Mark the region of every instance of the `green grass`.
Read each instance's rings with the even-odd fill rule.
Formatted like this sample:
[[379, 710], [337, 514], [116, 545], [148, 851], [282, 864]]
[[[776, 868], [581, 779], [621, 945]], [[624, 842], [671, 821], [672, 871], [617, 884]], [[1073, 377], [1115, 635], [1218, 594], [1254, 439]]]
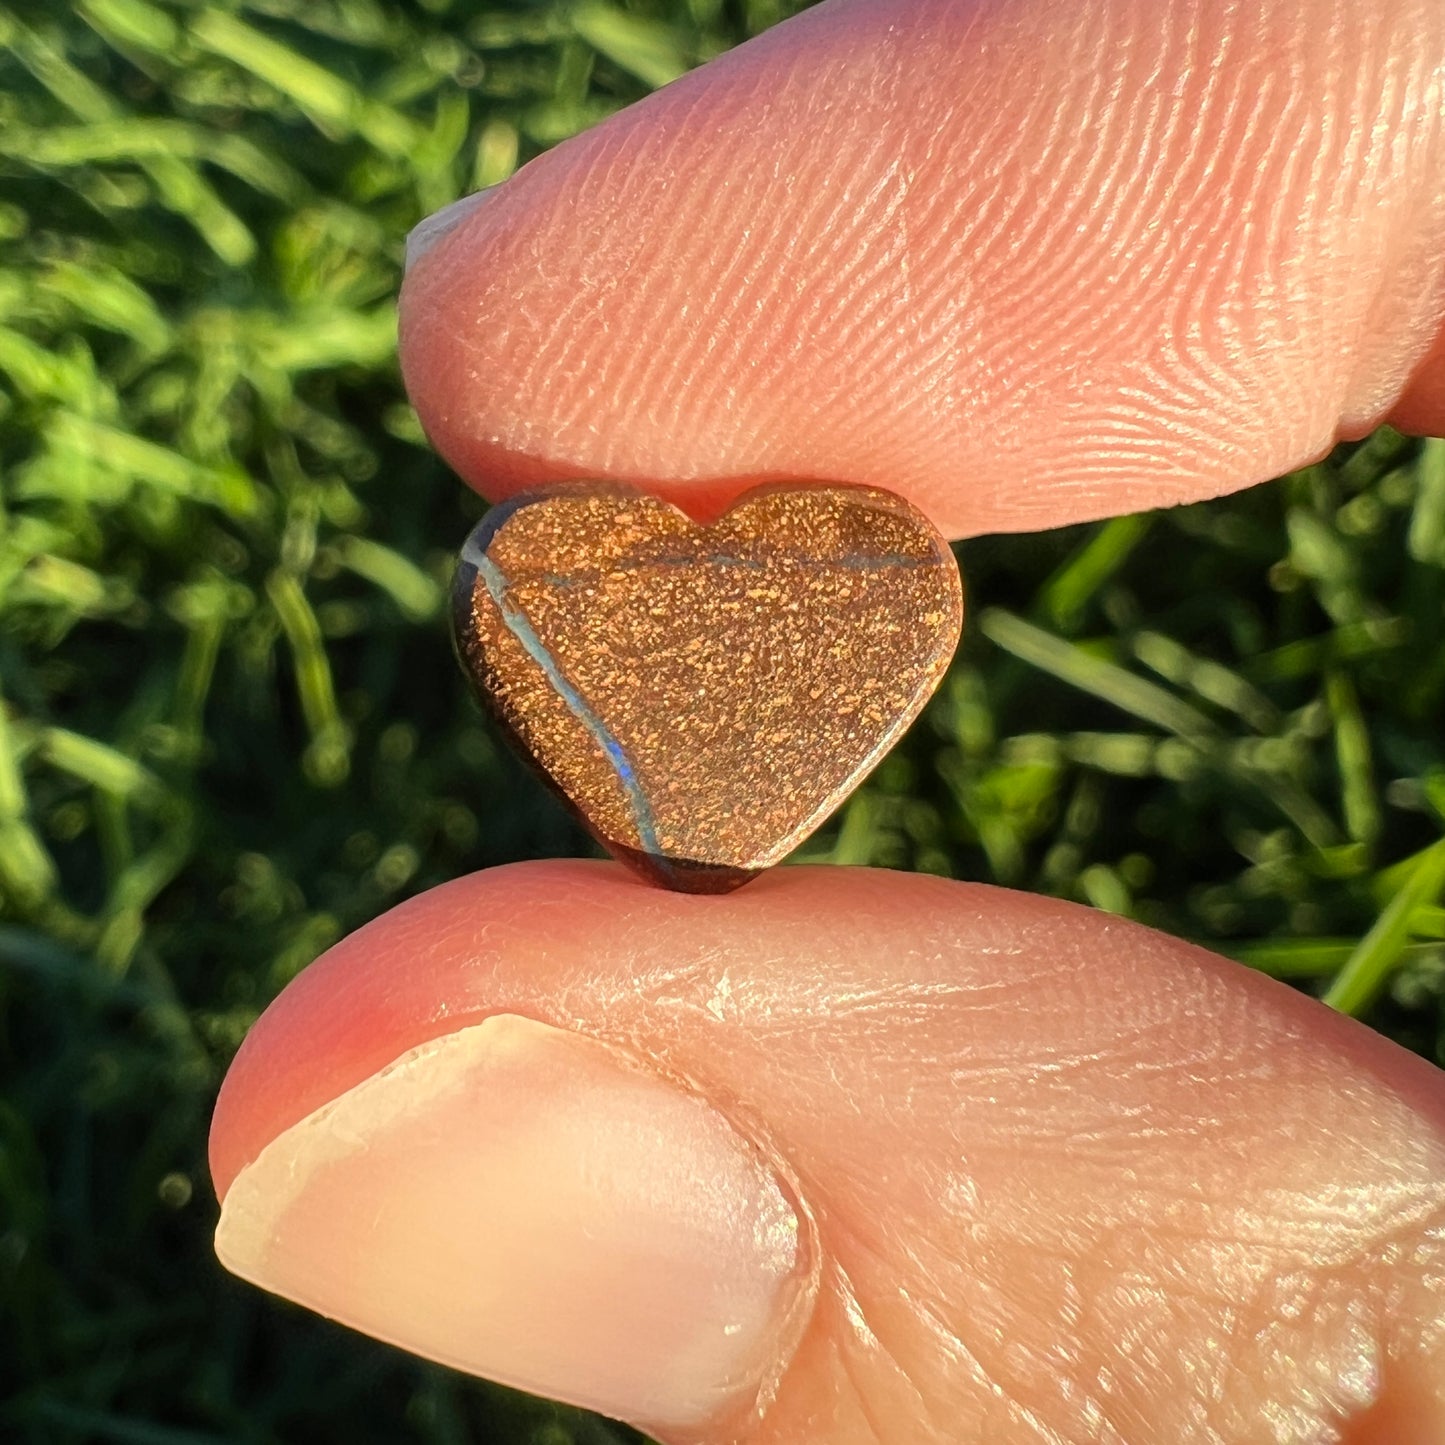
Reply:
[[[502, 5], [354, 0], [0, 2], [0, 1438], [25, 1442], [530, 1442], [616, 1442], [625, 1432], [409, 1360], [231, 1282], [212, 1261], [204, 1136], [216, 1084], [264, 1003], [319, 951], [369, 917], [448, 876], [509, 859], [583, 851], [581, 835], [480, 724], [451, 658], [440, 606], [452, 552], [480, 508], [428, 452], [396, 380], [393, 305], [404, 233], [416, 219], [786, 13], [780, 0]], [[812, 858], [914, 868], [1041, 890], [1145, 920], [1293, 981], [1438, 1061], [1445, 1057], [1445, 637], [1445, 446], [1381, 434], [1281, 483], [1218, 503], [960, 549], [972, 599], [965, 641], [946, 686], [908, 740], [805, 853]]]

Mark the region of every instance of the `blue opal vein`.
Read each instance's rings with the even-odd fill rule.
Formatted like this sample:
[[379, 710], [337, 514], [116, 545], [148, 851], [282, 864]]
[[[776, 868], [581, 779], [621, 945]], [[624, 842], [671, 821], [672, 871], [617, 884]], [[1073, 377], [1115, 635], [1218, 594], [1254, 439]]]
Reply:
[[625, 794], [643, 850], [654, 855], [660, 854], [654, 817], [646, 797], [623, 746], [573, 684], [538, 636], [524, 610], [513, 601], [506, 577], [480, 549], [468, 548], [465, 557], [475, 568], [509, 631], [541, 670], [556, 693], [601, 749], [616, 774]]

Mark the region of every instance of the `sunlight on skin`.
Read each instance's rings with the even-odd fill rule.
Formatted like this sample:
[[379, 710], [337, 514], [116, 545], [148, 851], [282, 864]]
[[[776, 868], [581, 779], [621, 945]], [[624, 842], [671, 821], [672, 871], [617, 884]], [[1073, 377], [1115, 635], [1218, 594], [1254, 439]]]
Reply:
[[[290, 986], [250, 1035], [223, 1089], [212, 1136], [213, 1175], [227, 1202], [220, 1238], [255, 1281], [429, 1355], [646, 1422], [666, 1440], [924, 1440], [1132, 1439], [1259, 1441], [1258, 1422], [1272, 1411], [1295, 1424], [1280, 1439], [1323, 1439], [1385, 1389], [1411, 1392], [1442, 1426], [1439, 1280], [1445, 1271], [1445, 1104], [1437, 1071], [1361, 1026], [1272, 981], [1165, 936], [1071, 904], [922, 876], [827, 868], [778, 870], [726, 899], [676, 895], [636, 882], [614, 864], [523, 864], [466, 877], [407, 903], [341, 943]], [[411, 1065], [404, 1134], [363, 1109], [344, 1126], [345, 1174], [324, 1163], [337, 1128], [304, 1123], [409, 1051], [502, 1013], [589, 1035], [690, 1097], [710, 1099], [796, 1206], [817, 1252], [803, 1331], [786, 1308], [753, 1361], [752, 1388], [770, 1409], [701, 1423], [694, 1395], [657, 1400], [660, 1377], [713, 1390], [651, 1333], [638, 1341], [649, 1368], [598, 1384], [599, 1348], [590, 1338], [519, 1367], [494, 1341], [526, 1328], [538, 1296], [451, 1270], [460, 1298], [420, 1309], [410, 1277], [437, 1278], [437, 1260], [534, 1258], [533, 1225], [501, 1220], [487, 1169], [494, 1129], [423, 1104], [446, 1076]], [[611, 1158], [631, 1214], [552, 1232], [551, 1292], [596, 1299], [599, 1253], [645, 1261], [674, 1216], [671, 1191], [637, 1183], [651, 1166], [609, 1110], [564, 1127]], [[570, 1197], [565, 1148], [508, 1152], [506, 1198]], [[736, 1239], [716, 1246], [752, 1300], [778, 1288], [774, 1254], [755, 1255], [748, 1190], [738, 1190]], [[654, 1109], [681, 1160], [717, 1151], [712, 1115]], [[440, 1212], [387, 1206], [408, 1178], [442, 1178]], [[287, 1189], [249, 1187], [249, 1166], [280, 1138]], [[465, 1300], [482, 1290], [500, 1324], [480, 1331]], [[401, 1167], [392, 1138], [405, 1138], [424, 1163]], [[388, 1255], [357, 1271], [357, 1239]], [[478, 1087], [475, 1108], [490, 1118], [498, 1099]], [[667, 1336], [691, 1352], [698, 1336], [674, 1327]], [[462, 1322], [439, 1340], [435, 1318]], [[557, 1108], [535, 1095], [544, 1123]]]
[[457, 470], [493, 499], [544, 479], [595, 475], [641, 482], [708, 511], [752, 478], [807, 477], [873, 484], [906, 494], [951, 535], [1033, 529], [1227, 492], [1300, 466], [1392, 414], [1422, 430], [1442, 427], [1442, 353], [1430, 350], [1445, 310], [1445, 130], [1440, 121], [1445, 9], [1433, 0], [1385, 0], [1370, 8], [1307, 0], [1244, 6], [1213, 0], [1097, 0], [1064, 24], [1053, 0], [833, 0], [772, 31], [539, 158], [461, 219], [413, 269], [403, 293], [401, 352], [407, 384], [430, 437]]
[[[1077, 906], [924, 877], [851, 870], [779, 870], [727, 899], [671, 896], [604, 865], [559, 862], [492, 870], [416, 898], [341, 944], [293, 983], [254, 1030], [226, 1082], [211, 1139], [224, 1253], [255, 1280], [415, 1349], [651, 1424], [668, 1441], [843, 1445], [918, 1441], [1414, 1445], [1445, 1439], [1445, 1105], [1438, 1071], [1298, 994], [1194, 948]], [[831, 0], [550, 153], [434, 233], [402, 296], [402, 364], [422, 422], [448, 461], [493, 499], [543, 480], [600, 475], [647, 484], [705, 515], [753, 480], [785, 476], [872, 483], [906, 493], [952, 535], [1027, 529], [1223, 493], [1290, 469], [1386, 418], [1426, 431], [1445, 423], [1444, 10], [1432, 0], [1388, 0], [1368, 10], [1325, 0], [1102, 0], [1067, 16], [1047, 0]], [[492, 1056], [426, 1048], [501, 1014], [588, 1036], [659, 1089], [654, 1148], [640, 1148], [628, 1108], [560, 1122], [613, 1159], [624, 1205], [606, 1216], [609, 1256], [645, 1251], [687, 1218], [741, 1282], [737, 1318], [722, 1319], [712, 1285], [681, 1292], [704, 1310], [638, 1342], [650, 1365], [586, 1328], [519, 1365], [458, 1301], [418, 1302], [413, 1273], [447, 1257], [460, 1294], [481, 1286], [466, 1269], [546, 1266], [554, 1293], [594, 1288], [601, 1268], [586, 1204], [550, 1236], [504, 1211], [482, 1160], [496, 1156], [496, 1111], [455, 1106]], [[676, 1191], [647, 1184], [649, 1168], [676, 1153], [738, 1204], [656, 1217]], [[520, 1196], [546, 1201], [567, 1153], [551, 1134], [504, 1157]], [[430, 1178], [425, 1229], [385, 1204]], [[363, 1291], [350, 1266], [358, 1240], [383, 1241]], [[404, 1104], [428, 1148], [378, 1122]], [[768, 1245], [785, 1214], [796, 1220], [799, 1255]], [[563, 1195], [585, 1201], [605, 1172], [568, 1178]], [[537, 1299], [518, 1287], [516, 1327]]]

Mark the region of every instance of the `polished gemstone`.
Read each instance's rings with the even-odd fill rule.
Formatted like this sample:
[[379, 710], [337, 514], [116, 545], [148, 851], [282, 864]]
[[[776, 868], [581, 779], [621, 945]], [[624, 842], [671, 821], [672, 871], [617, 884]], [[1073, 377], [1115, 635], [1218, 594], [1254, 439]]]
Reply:
[[485, 703], [606, 848], [658, 884], [685, 891], [724, 892], [778, 861], [828, 817], [908, 726], [936, 687], [956, 645], [963, 613], [959, 574], [946, 543], [914, 507], [879, 489], [811, 484], [775, 484], [748, 491], [720, 520], [702, 527], [667, 502], [612, 483], [571, 483], [495, 506], [468, 539], [458, 568], [453, 596], [458, 652]]

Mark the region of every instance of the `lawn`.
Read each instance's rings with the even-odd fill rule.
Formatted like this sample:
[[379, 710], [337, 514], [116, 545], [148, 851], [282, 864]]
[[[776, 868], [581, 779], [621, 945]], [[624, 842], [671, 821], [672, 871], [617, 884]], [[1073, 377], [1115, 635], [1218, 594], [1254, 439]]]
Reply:
[[[208, 1112], [227, 1062], [259, 1010], [320, 951], [368, 918], [444, 878], [506, 860], [590, 851], [583, 835], [493, 738], [452, 662], [442, 603], [454, 549], [482, 510], [427, 448], [397, 381], [394, 304], [405, 232], [417, 219], [788, 13], [782, 0], [691, 0], [473, 5], [454, 0], [9, 0], [0, 24], [0, 1439], [47, 1445], [252, 1442], [582, 1445], [635, 1438], [626, 1431], [407, 1359], [229, 1280], [209, 1253], [216, 1208], [203, 1161]], [[1282, 977], [1445, 1063], [1445, 446], [1381, 432], [1304, 472], [1222, 502], [959, 548], [970, 597], [964, 641], [946, 684], [904, 744], [803, 853], [808, 859], [911, 868], [1035, 889], [1143, 920]]]

